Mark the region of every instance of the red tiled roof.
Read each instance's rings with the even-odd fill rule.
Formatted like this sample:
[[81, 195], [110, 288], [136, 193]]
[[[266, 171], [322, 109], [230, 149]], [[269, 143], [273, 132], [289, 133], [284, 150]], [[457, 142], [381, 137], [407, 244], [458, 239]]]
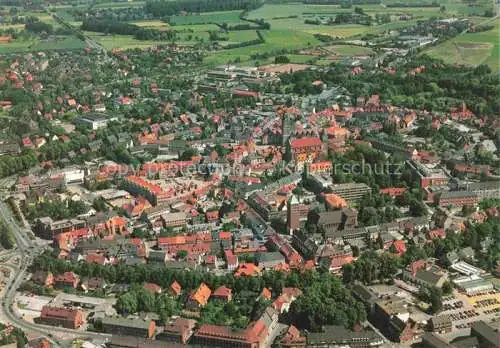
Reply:
[[43, 318], [55, 318], [69, 320], [75, 322], [80, 314], [81, 316], [81, 311], [74, 309], [58, 307], [48, 306], [50, 305], [46, 305], [42, 308], [40, 317]]
[[239, 267], [235, 273], [236, 278], [237, 277], [244, 276], [253, 276], [257, 275], [261, 273], [261, 271], [259, 267], [252, 263], [243, 263], [239, 265]]
[[290, 143], [292, 149], [307, 147], [316, 146], [321, 146], [322, 144], [321, 139], [317, 137], [304, 137], [306, 138], [295, 139], [291, 140]]
[[260, 320], [252, 323], [245, 329], [241, 330], [234, 330], [229, 327], [209, 324], [203, 324], [198, 330], [195, 335], [197, 336], [212, 337], [222, 340], [235, 341], [249, 343], [259, 343], [263, 341], [267, 335], [267, 329], [264, 323]]
[[228, 288], [224, 285], [219, 287], [213, 292], [212, 296], [217, 297], [230, 298], [232, 294], [232, 289]]
[[263, 297], [268, 300], [270, 300], [272, 298], [272, 294], [271, 291], [267, 288], [263, 288], [261, 293], [262, 297]]
[[157, 293], [161, 292], [161, 287], [158, 285], [154, 283], [147, 283], [145, 284], [144, 284], [143, 288], [150, 292]]
[[210, 296], [212, 292], [209, 287], [205, 284], [201, 283], [199, 287], [191, 294], [190, 299], [197, 302], [198, 303], [202, 306], [206, 305]]
[[181, 289], [182, 291], [180, 284], [176, 281], [174, 281], [170, 286], [170, 288], [174, 293], [177, 297], [178, 296], [181, 294]]
[[298, 297], [302, 295], [302, 291], [300, 289], [293, 287], [287, 287], [282, 289], [282, 293], [285, 294], [295, 297]]

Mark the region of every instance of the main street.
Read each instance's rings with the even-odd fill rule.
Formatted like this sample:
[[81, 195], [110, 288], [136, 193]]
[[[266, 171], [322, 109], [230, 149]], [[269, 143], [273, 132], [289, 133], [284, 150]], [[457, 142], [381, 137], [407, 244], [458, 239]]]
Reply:
[[[0, 308], [0, 320], [6, 320], [11, 324], [25, 331], [37, 332], [47, 337], [54, 347], [61, 347], [59, 340], [53, 335], [60, 334], [72, 334], [79, 337], [98, 338], [107, 338], [111, 337], [110, 335], [51, 326], [36, 324], [26, 321], [15, 312], [15, 298], [17, 290], [27, 274], [27, 269], [32, 262], [34, 257], [43, 252], [43, 248], [30, 238], [27, 229], [19, 227], [12, 214], [9, 208], [4, 202], [0, 202], [0, 218], [8, 229], [12, 232], [16, 241], [17, 249], [17, 253], [20, 257], [20, 261], [14, 269], [5, 286], [6, 291], [3, 292], [2, 301], [2, 305]], [[14, 255], [14, 251], [7, 251], [0, 254], [0, 258], [7, 255]]]

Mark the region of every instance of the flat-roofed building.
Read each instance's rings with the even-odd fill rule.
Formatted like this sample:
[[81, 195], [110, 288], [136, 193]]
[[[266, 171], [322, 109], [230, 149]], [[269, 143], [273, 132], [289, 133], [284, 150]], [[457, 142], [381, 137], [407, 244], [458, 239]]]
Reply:
[[474, 323], [471, 329], [471, 336], [477, 337], [479, 344], [479, 348], [500, 348], [500, 332], [481, 320]]
[[154, 320], [149, 320], [137, 318], [111, 317], [105, 317], [99, 320], [103, 331], [115, 335], [126, 335], [144, 337], [150, 338], [154, 336], [156, 327]]
[[342, 326], [327, 326], [323, 328], [323, 332], [311, 332], [306, 334], [307, 343], [307, 347], [344, 347], [359, 348], [378, 347], [384, 345], [384, 339], [372, 331], [357, 331], [357, 332], [346, 329]]
[[95, 130], [107, 127], [108, 122], [117, 120], [117, 117], [108, 117], [107, 115], [100, 113], [86, 113], [88, 114], [83, 114], [79, 116], [75, 119], [75, 123], [84, 127], [91, 128], [89, 129]]
[[463, 277], [453, 280], [453, 284], [459, 289], [469, 295], [486, 291], [490, 291], [494, 288], [493, 283], [477, 275], [470, 275], [472, 276]]

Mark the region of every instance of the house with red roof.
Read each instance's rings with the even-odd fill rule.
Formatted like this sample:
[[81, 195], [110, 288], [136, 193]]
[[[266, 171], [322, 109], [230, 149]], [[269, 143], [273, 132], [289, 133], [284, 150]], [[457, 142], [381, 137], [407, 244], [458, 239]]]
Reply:
[[206, 212], [206, 223], [215, 222], [219, 220], [219, 211], [217, 210], [212, 210], [214, 211], [210, 211]]
[[203, 307], [207, 304], [210, 297], [212, 293], [211, 289], [205, 284], [201, 283], [197, 289], [193, 291], [189, 297], [186, 307], [192, 309], [198, 309]]
[[24, 137], [21, 142], [23, 147], [29, 149], [34, 149], [35, 147], [35, 146], [29, 137]]
[[436, 229], [430, 230], [427, 234], [427, 235], [430, 241], [431, 240], [438, 238], [444, 239], [446, 237], [446, 233], [444, 228], [438, 228], [440, 229]]
[[144, 289], [150, 292], [155, 294], [158, 293], [158, 294], [162, 292], [162, 288], [158, 284], [152, 283], [145, 283], [143, 286]]
[[180, 296], [182, 292], [182, 289], [180, 285], [177, 281], [175, 281], [170, 285], [169, 289], [169, 293], [174, 296]]
[[230, 347], [259, 348], [264, 347], [268, 334], [268, 329], [262, 319], [251, 323], [246, 329], [233, 329], [229, 327], [209, 324], [202, 324], [192, 337], [191, 344], [203, 346]]
[[47, 325], [60, 326], [71, 329], [77, 329], [81, 327], [85, 322], [84, 318], [84, 314], [81, 310], [75, 309], [66, 308], [50, 306], [51, 305], [46, 305], [42, 308], [40, 316], [39, 321], [40, 322]]
[[272, 296], [272, 294], [270, 290], [268, 288], [264, 287], [261, 292], [260, 297], [266, 300], [271, 300]]
[[252, 263], [243, 263], [241, 264], [240, 264], [234, 275], [237, 277], [242, 277], [242, 276], [246, 277], [250, 277], [260, 275], [262, 272], [260, 268], [259, 267]]
[[92, 253], [88, 253], [85, 258], [85, 262], [89, 263], [90, 264], [97, 264], [104, 265], [110, 262], [106, 259], [105, 255], [101, 254]]
[[396, 240], [392, 243], [391, 247], [393, 247], [395, 251], [395, 253], [401, 256], [406, 252], [406, 245], [404, 240]]
[[235, 255], [231, 249], [225, 249], [224, 252], [227, 268], [227, 269], [231, 271], [236, 269], [239, 265], [238, 257]]
[[79, 284], [80, 280], [79, 276], [76, 273], [72, 272], [66, 272], [62, 274], [60, 274], [55, 276], [54, 281], [55, 285], [58, 287], [68, 287], [77, 288], [78, 284]]
[[383, 195], [387, 195], [392, 197], [394, 198], [402, 195], [406, 192], [407, 188], [389, 187], [389, 188], [385, 188], [379, 189], [379, 194]]
[[280, 347], [287, 348], [293, 348], [306, 347], [306, 337], [302, 335], [298, 329], [293, 325], [290, 325], [289, 327], [284, 334], [279, 340]]
[[232, 297], [232, 289], [229, 288], [223, 285], [219, 287], [211, 294], [211, 299], [227, 302], [231, 301]]

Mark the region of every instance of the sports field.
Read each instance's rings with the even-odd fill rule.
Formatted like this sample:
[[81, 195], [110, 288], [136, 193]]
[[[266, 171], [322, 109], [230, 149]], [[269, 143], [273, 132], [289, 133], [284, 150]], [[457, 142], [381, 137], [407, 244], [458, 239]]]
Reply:
[[488, 64], [493, 71], [500, 71], [500, 46], [499, 42], [500, 32], [500, 18], [487, 23], [495, 25], [492, 30], [481, 32], [464, 34], [443, 43], [425, 52], [432, 57], [442, 59], [446, 62], [456, 64], [475, 65], [484, 64]]

